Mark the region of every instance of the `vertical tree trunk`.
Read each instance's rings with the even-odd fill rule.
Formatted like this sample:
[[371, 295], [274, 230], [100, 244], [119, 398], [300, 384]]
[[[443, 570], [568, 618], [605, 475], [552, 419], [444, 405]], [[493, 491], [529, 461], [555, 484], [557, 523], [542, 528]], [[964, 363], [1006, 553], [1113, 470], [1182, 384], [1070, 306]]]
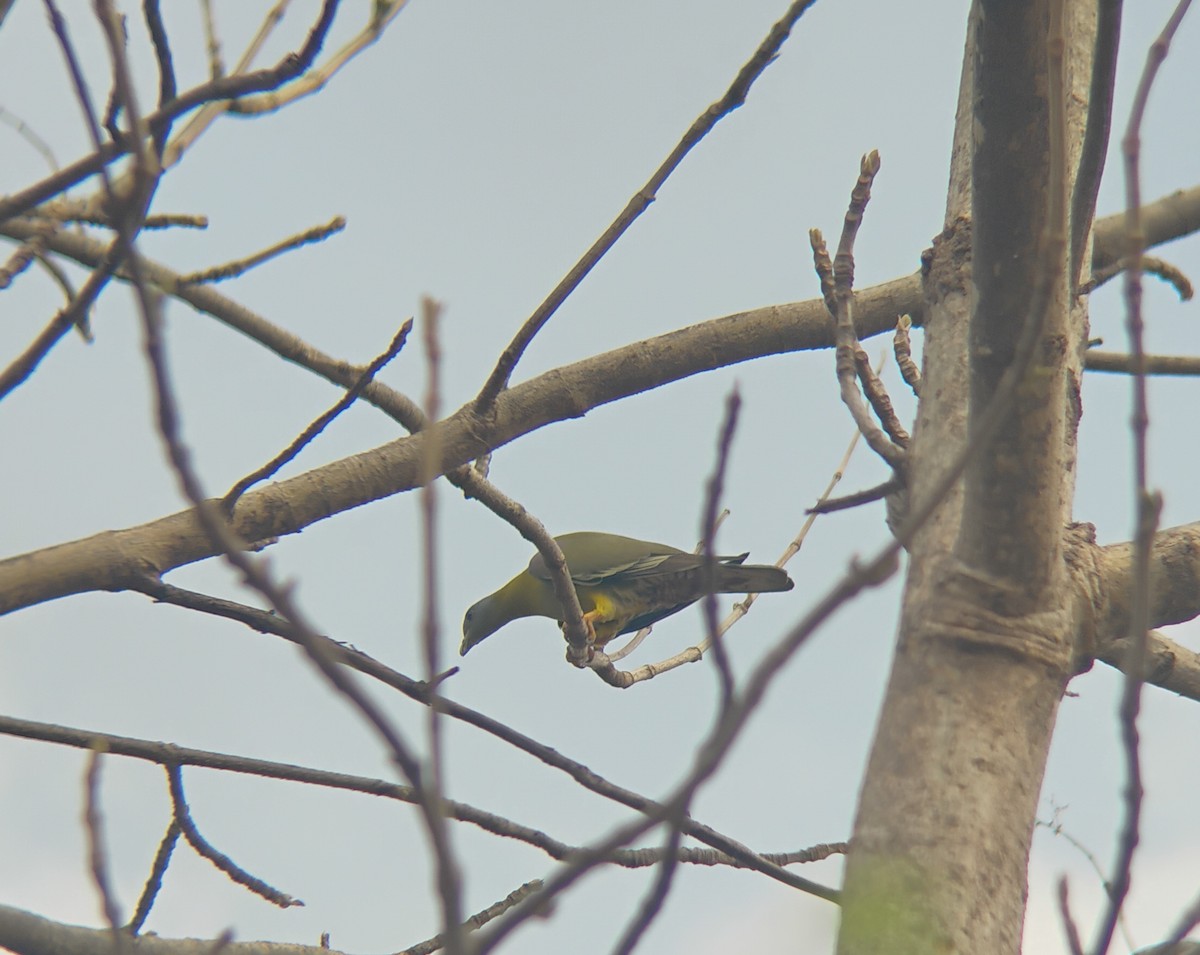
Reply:
[[[913, 544], [895, 660], [863, 788], [847, 867], [839, 953], [1016, 953], [1020, 947], [1030, 843], [1046, 756], [1063, 687], [1070, 674], [1072, 623], [1062, 544], [1072, 498], [1081, 355], [1087, 336], [1086, 311], [1068, 297], [1065, 252], [1044, 249], [1050, 183], [1047, 60], [1051, 0], [977, 0], [972, 11], [963, 72], [946, 227], [935, 243], [926, 285], [925, 384], [911, 451], [910, 502], [922, 502], [972, 432], [1015, 355], [1047, 253], [1059, 256], [1048, 314], [1028, 371], [1018, 387], [1011, 414]], [[1066, 195], [1078, 164], [1094, 37], [1095, 6], [1078, 0], [1066, 2]]]

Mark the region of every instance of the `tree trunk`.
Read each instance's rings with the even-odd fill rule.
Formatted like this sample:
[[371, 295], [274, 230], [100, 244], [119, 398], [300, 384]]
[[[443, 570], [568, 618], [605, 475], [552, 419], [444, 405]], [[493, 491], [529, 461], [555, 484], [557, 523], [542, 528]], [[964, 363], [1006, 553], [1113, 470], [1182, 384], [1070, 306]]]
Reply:
[[[1005, 419], [913, 542], [897, 649], [861, 796], [846, 876], [839, 953], [1014, 953], [1020, 950], [1029, 850], [1045, 762], [1062, 690], [1071, 673], [1072, 602], [1064, 559], [1064, 530], [1070, 518], [1081, 361], [1087, 334], [1086, 308], [1067, 294], [1070, 271], [1062, 243], [1045, 241], [1054, 195], [1049, 143], [1048, 72], [1049, 1], [978, 0], [972, 9], [960, 96], [946, 225], [928, 262], [924, 382], [910, 459], [909, 511], [926, 499], [970, 435], [1019, 351], [1018, 342], [1049, 273], [1054, 280], [1041, 333]], [[1094, 5], [1065, 0], [1065, 154], [1057, 183], [1069, 197], [1080, 155], [1095, 29]]]

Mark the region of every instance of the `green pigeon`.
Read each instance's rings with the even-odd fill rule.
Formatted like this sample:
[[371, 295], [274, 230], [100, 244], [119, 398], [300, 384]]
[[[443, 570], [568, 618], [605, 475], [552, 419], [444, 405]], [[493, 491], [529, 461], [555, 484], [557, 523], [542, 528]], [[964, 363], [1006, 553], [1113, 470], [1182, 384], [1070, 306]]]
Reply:
[[[666, 545], [607, 533], [575, 532], [555, 538], [566, 560], [593, 644], [598, 649], [618, 635], [634, 632], [683, 609], [709, 593], [756, 593], [788, 591], [795, 585], [783, 569], [768, 565], [744, 565], [747, 554], [714, 557], [707, 566], [704, 557]], [[531, 560], [527, 568], [494, 593], [473, 604], [464, 617], [460, 654], [465, 655], [470, 649], [514, 619], [531, 616], [543, 616], [562, 621], [562, 608], [554, 592], [546, 564], [539, 552]]]

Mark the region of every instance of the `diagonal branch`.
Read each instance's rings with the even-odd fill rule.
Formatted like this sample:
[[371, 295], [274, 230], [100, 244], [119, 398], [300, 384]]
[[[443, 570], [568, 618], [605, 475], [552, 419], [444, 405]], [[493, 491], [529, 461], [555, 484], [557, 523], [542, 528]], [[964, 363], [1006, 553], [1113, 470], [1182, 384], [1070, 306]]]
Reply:
[[497, 397], [507, 386], [514, 368], [535, 336], [598, 262], [655, 199], [658, 191], [686, 156], [712, 129], [721, 119], [743, 104], [752, 85], [777, 56], [796, 22], [816, 0], [795, 0], [784, 15], [773, 27], [749, 61], [742, 67], [724, 95], [705, 110], [693, 123], [672, 152], [641, 189], [631, 198], [623, 211], [587, 251], [529, 318], [505, 350], [474, 402], [475, 412], [480, 413], [490, 411]]

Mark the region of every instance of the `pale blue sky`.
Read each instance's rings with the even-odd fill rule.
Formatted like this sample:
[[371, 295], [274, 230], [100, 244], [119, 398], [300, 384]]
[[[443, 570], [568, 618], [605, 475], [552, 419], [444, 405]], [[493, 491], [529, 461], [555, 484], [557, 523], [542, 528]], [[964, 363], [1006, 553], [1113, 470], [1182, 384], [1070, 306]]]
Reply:
[[[783, 1], [411, 2], [385, 36], [320, 94], [265, 118], [221, 120], [163, 185], [155, 210], [208, 214], [208, 231], [146, 235], [144, 252], [184, 272], [224, 262], [342, 213], [347, 231], [261, 268], [221, 289], [332, 355], [360, 362], [379, 352], [426, 293], [444, 302], [444, 407], [451, 411], [473, 395], [516, 328], [643, 183], [699, 112], [717, 98], [786, 5]], [[921, 6], [825, 0], [809, 13], [742, 107], [691, 153], [654, 204], [541, 333], [516, 371], [515, 381], [610, 348], [745, 308], [815, 297], [806, 230], [836, 234], [862, 152], [878, 148], [884, 161], [856, 251], [860, 288], [910, 272], [941, 223], [967, 5], [943, 2]], [[557, 533], [590, 528], [692, 546], [725, 395], [736, 381], [745, 402], [727, 489], [722, 548], [769, 562], [786, 546], [840, 458], [852, 427], [838, 400], [831, 353], [781, 356], [700, 376], [536, 432], [496, 453], [491, 476]], [[0, 696], [7, 714], [364, 774], [388, 774], [375, 741], [288, 644], [129, 595], [97, 594], [30, 609], [0, 621]], [[355, 952], [398, 950], [439, 930], [424, 845], [414, 810], [369, 798], [189, 770], [184, 777], [201, 830], [247, 868], [309, 904], [279, 913], [180, 849], [148, 928], [161, 934], [317, 941]], [[31, 380], [0, 405], [3, 556], [153, 519], [183, 507], [151, 424], [148, 384], [130, 294], [112, 287], [94, 316], [95, 345], [68, 336]], [[844, 609], [783, 673], [719, 776], [702, 790], [692, 814], [761, 851], [782, 851], [846, 838], [887, 669], [901, 580]], [[716, 682], [707, 665], [692, 666], [622, 693], [567, 665], [554, 624], [534, 619], [503, 630], [472, 653], [447, 693], [540, 739], [626, 787], [657, 797], [681, 778], [714, 713]], [[323, 630], [412, 675], [420, 675], [417, 506], [411, 493], [321, 523], [271, 549], [271, 562]], [[189, 444], [214, 494], [270, 456], [337, 397], [333, 388], [183, 305], [169, 304], [169, 344]], [[70, 922], [100, 924], [79, 827], [82, 755], [0, 737], [0, 900]], [[1200, 885], [1200, 832], [1195, 821], [1197, 706], [1149, 689], [1146, 696], [1147, 817], [1129, 917], [1138, 944], [1154, 942]], [[824, 951], [834, 909], [750, 873], [685, 867], [643, 951]], [[1063, 804], [1062, 824], [1109, 865], [1121, 788], [1114, 674], [1099, 665], [1064, 703], [1044, 792], [1044, 819]], [[448, 729], [450, 795], [573, 841], [596, 837], [627, 814], [466, 726]], [[30, 123], [66, 164], [88, 146], [41, 4], [19, 2], [0, 30], [0, 106]], [[798, 588], [762, 599], [729, 639], [741, 675], [850, 560], [886, 540], [880, 506], [820, 520], [790, 569]], [[443, 652], [454, 654], [463, 609], [521, 568], [530, 547], [484, 509], [441, 486]], [[1076, 514], [1109, 542], [1129, 536], [1128, 382], [1116, 376], [1086, 379]], [[1193, 16], [1161, 74], [1145, 132], [1145, 196], [1197, 184], [1200, 25]], [[595, 875], [548, 920], [524, 927], [510, 946], [527, 954], [608, 951], [654, 874], [616, 870]], [[132, 906], [168, 815], [160, 771], [114, 758], [106, 763], [104, 799], [120, 900]], [[1196, 520], [1194, 382], [1154, 383], [1153, 482], [1165, 491], [1165, 524]], [[1039, 836], [1032, 870], [1028, 953], [1061, 952], [1051, 885], [1066, 871], [1079, 918], [1089, 925], [1101, 892], [1084, 859], [1062, 840]], [[468, 870], [465, 908], [475, 912], [554, 867], [541, 853], [456, 824], [452, 836]], [[284, 473], [295, 473], [396, 438], [396, 425], [366, 406], [351, 410]], [[58, 293], [34, 273], [4, 293], [0, 348], [11, 356], [51, 318]], [[1150, 348], [1200, 354], [1195, 311], [1152, 283], [1147, 294]], [[1146, 47], [1173, 5], [1156, 0], [1128, 8], [1116, 126], [1119, 132]], [[206, 68], [193, 4], [165, 3], [181, 85], [197, 82]], [[0, 127], [0, 193], [44, 175], [43, 161], [7, 127]], [[666, 657], [700, 637], [700, 615], [689, 611], [661, 624], [630, 664]], [[87, 3], [62, 2], [102, 102], [107, 68]], [[268, 4], [215, 2], [230, 60]], [[426, 390], [418, 337], [381, 378], [415, 398]], [[1116, 284], [1094, 297], [1093, 331], [1119, 350], [1124, 336]], [[245, 597], [223, 568], [205, 563], [170, 575], [173, 583]], [[316, 4], [300, 2], [262, 63], [299, 44]], [[853, 490], [882, 480], [884, 467], [860, 450], [841, 487]], [[143, 95], [157, 84], [134, 6], [128, 4]], [[1200, 274], [1200, 241], [1192, 238], [1160, 251], [1195, 278]], [[327, 51], [353, 33], [369, 4], [346, 2]], [[420, 732], [425, 713], [377, 692], [404, 729]], [[1120, 208], [1117, 153], [1100, 199], [1102, 215]], [[830, 862], [802, 874], [836, 884], [840, 867]], [[1191, 625], [1173, 634], [1195, 648], [1200, 637]], [[888, 373], [905, 416], [913, 407]]]

